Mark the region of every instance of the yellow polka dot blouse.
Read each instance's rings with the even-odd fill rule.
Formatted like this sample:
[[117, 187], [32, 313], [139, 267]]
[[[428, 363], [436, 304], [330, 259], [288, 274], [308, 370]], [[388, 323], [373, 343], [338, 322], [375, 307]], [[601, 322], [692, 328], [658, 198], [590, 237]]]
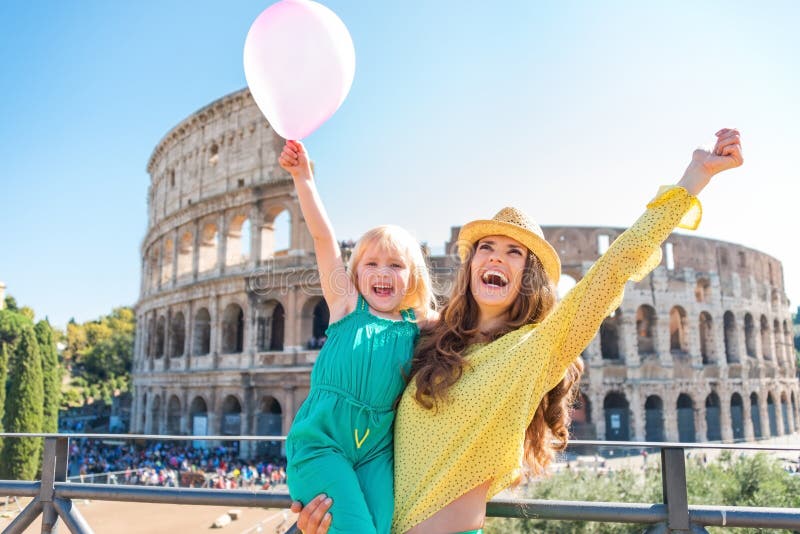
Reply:
[[526, 325], [488, 344], [474, 345], [465, 354], [471, 364], [449, 393], [451, 401], [436, 411], [423, 408], [414, 400], [415, 386], [412, 379], [401, 398], [395, 424], [395, 510], [392, 533], [402, 533], [426, 519], [463, 494], [488, 480], [492, 482], [487, 498], [491, 498], [518, 478], [522, 461], [524, 433], [543, 395], [560, 381], [569, 365], [590, 342], [602, 322], [621, 302], [627, 280], [640, 280], [661, 262], [661, 245], [676, 226], [693, 229], [699, 224], [701, 208], [698, 200], [681, 187], [663, 188], [632, 227], [620, 235], [577, 285], [562, 299], [547, 318], [538, 325]]

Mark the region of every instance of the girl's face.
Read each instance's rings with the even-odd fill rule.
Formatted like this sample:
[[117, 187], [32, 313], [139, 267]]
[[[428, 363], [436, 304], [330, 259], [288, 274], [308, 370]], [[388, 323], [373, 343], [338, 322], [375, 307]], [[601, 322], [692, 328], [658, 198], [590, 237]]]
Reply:
[[510, 307], [519, 294], [528, 255], [528, 249], [518, 241], [506, 236], [497, 235], [485, 237], [478, 241], [475, 252], [470, 263], [470, 291], [478, 305], [482, 315], [497, 315]]
[[356, 276], [359, 292], [363, 295], [370, 307], [379, 312], [393, 314], [398, 312], [409, 288], [410, 272], [409, 262], [398, 253], [371, 244], [365, 251], [356, 268]]

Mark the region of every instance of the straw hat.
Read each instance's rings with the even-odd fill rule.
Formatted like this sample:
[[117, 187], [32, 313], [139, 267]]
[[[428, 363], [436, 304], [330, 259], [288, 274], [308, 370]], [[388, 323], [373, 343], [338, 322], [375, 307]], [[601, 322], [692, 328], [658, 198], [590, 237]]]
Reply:
[[490, 220], [478, 220], [472, 221], [462, 226], [458, 238], [458, 252], [463, 262], [467, 258], [473, 245], [483, 237], [494, 235], [500, 235], [512, 238], [521, 243], [537, 256], [541, 262], [547, 275], [554, 284], [558, 282], [561, 270], [560, 260], [555, 250], [545, 239], [541, 227], [522, 211], [512, 207], [506, 207], [501, 210]]

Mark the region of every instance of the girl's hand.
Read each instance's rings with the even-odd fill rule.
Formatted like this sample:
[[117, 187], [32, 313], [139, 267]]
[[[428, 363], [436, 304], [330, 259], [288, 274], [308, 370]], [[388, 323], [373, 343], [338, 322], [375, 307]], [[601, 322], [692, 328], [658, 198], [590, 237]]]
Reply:
[[738, 130], [725, 128], [716, 133], [717, 141], [713, 150], [696, 149], [692, 156], [692, 160], [686, 170], [679, 184], [686, 188], [691, 194], [696, 195], [704, 188], [713, 176], [723, 171], [740, 166], [743, 162], [740, 134]]
[[302, 178], [311, 178], [311, 169], [306, 150], [302, 143], [297, 141], [287, 140], [278, 160], [281, 167], [292, 175], [293, 179]]
[[332, 504], [332, 500], [323, 494], [320, 494], [304, 507], [299, 501], [294, 501], [291, 507], [291, 511], [299, 514], [297, 526], [304, 534], [326, 534], [330, 526], [332, 518], [330, 513], [327, 513]]

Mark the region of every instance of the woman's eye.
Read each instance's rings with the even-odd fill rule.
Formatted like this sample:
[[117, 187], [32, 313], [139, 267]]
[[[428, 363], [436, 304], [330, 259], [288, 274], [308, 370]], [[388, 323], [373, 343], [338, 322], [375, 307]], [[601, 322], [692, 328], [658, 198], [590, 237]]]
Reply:
[[478, 246], [479, 250], [491, 250], [491, 246], [485, 243], [483, 243]]
[[522, 254], [522, 252], [518, 249], [512, 249], [511, 248], [510, 253], [515, 254], [521, 256]]

